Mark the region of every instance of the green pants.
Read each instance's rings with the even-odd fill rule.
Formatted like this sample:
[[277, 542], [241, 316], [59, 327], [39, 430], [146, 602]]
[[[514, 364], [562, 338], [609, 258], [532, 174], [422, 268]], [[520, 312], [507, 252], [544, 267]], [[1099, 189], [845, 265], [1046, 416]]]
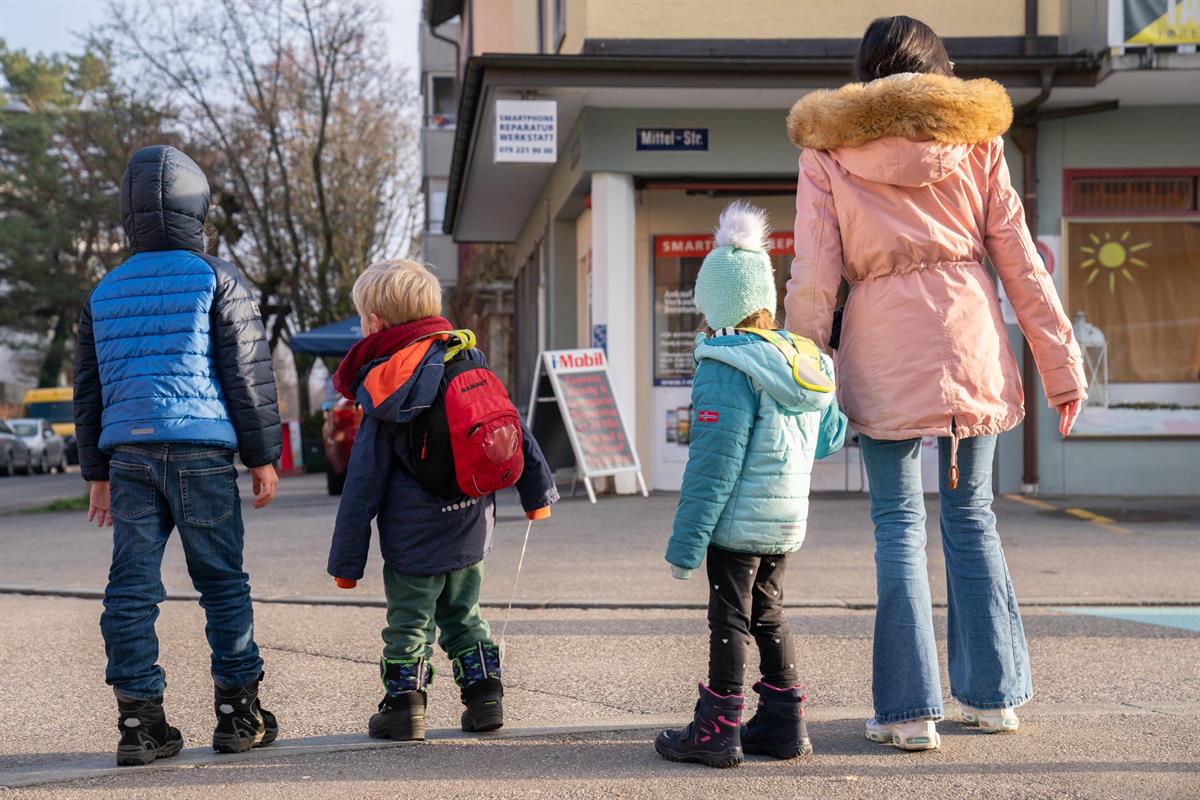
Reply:
[[479, 595], [483, 574], [483, 562], [476, 565], [442, 575], [420, 577], [403, 575], [385, 565], [383, 569], [385, 593], [387, 601], [387, 625], [382, 632], [385, 659], [396, 660], [428, 659], [432, 655], [435, 627], [439, 629], [438, 643], [447, 655], [453, 657], [481, 643], [491, 643], [489, 624], [480, 616]]

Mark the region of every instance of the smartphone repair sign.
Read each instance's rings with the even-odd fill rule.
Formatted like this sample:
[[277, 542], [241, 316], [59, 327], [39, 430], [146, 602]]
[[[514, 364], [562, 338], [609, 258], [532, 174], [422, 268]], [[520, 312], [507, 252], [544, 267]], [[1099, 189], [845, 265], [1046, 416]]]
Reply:
[[557, 158], [557, 106], [555, 101], [535, 100], [496, 100], [495, 105], [496, 120], [494, 162], [543, 163], [554, 163]]

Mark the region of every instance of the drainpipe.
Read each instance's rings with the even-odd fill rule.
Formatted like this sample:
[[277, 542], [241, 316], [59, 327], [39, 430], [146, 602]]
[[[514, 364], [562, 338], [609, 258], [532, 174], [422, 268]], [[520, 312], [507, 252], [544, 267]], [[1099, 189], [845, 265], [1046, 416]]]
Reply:
[[[1014, 124], [1011, 130], [1012, 140], [1022, 154], [1023, 170], [1023, 203], [1027, 225], [1035, 242], [1038, 234], [1037, 156], [1038, 128], [1037, 110], [1048, 100], [1051, 93], [1054, 72], [1051, 67], [1041, 70], [1041, 89], [1039, 95], [1021, 106], [1014, 114]], [[1040, 480], [1038, 464], [1038, 400], [1036, 388], [1037, 375], [1036, 366], [1028, 340], [1023, 338], [1022, 377], [1026, 415], [1022, 430], [1023, 446], [1022, 494], [1038, 494]], [[1034, 6], [1034, 21], [1036, 26], [1036, 0], [1030, 0], [1026, 3], [1028, 16], [1030, 3]]]
[[1039, 0], [1025, 0], [1025, 33], [1023, 41], [1023, 55], [1032, 56], [1036, 55], [1038, 36], [1038, 20]]

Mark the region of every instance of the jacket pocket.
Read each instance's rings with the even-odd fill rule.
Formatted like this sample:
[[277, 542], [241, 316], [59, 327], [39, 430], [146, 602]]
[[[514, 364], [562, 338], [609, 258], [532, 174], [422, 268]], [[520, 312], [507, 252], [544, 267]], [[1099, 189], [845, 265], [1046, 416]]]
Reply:
[[199, 469], [180, 469], [179, 476], [184, 522], [197, 527], [214, 527], [230, 518], [234, 512], [237, 498], [236, 485], [236, 468], [231, 464], [216, 467]]
[[110, 463], [110, 513], [119, 520], [131, 521], [144, 517], [156, 510], [157, 496], [151, 469], [146, 465], [113, 460]]

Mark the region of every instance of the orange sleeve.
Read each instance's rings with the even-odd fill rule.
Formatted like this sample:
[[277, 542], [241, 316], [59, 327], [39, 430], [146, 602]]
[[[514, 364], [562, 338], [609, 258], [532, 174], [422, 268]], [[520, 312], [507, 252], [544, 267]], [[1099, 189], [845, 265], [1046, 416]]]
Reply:
[[551, 517], [551, 506], [547, 505], [533, 511], [526, 512], [527, 519], [534, 521], [547, 519]]

